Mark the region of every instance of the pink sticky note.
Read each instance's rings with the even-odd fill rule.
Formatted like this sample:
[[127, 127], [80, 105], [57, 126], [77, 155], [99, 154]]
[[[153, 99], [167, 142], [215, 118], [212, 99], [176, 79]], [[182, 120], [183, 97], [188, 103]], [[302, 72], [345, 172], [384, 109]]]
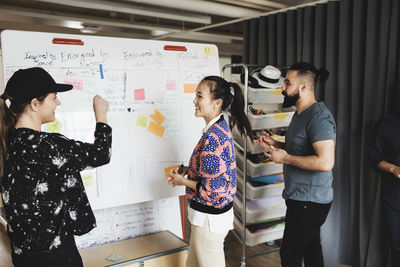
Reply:
[[134, 92], [134, 99], [137, 100], [145, 100], [145, 90], [143, 89], [135, 89]]
[[5, 76], [5, 85], [6, 85], [8, 81], [11, 77], [12, 76]]
[[84, 82], [83, 80], [69, 77], [65, 77], [67, 78], [64, 78], [64, 83], [73, 85], [73, 89], [78, 90], [83, 90], [84, 88]]
[[167, 81], [166, 88], [166, 90], [175, 90], [177, 89], [176, 85], [176, 81], [170, 80], [171, 81]]

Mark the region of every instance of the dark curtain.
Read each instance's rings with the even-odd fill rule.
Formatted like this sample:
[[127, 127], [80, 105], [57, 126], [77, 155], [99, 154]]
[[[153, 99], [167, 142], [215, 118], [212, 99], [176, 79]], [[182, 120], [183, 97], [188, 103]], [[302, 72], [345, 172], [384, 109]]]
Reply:
[[348, 264], [354, 267], [361, 266], [379, 267], [388, 265], [388, 245], [380, 213], [380, 176], [372, 171], [368, 163], [366, 152], [367, 144], [375, 123], [387, 113], [400, 108], [400, 0], [344, 0], [334, 1], [249, 20], [244, 23], [244, 62], [251, 64], [286, 66], [299, 61], [310, 61], [318, 67], [325, 67], [331, 74], [324, 87], [317, 85], [316, 92], [317, 99], [324, 101], [336, 119], [337, 129], [336, 161], [334, 171], [334, 201], [329, 215], [322, 231], [322, 239], [326, 266], [331, 267], [341, 264]]

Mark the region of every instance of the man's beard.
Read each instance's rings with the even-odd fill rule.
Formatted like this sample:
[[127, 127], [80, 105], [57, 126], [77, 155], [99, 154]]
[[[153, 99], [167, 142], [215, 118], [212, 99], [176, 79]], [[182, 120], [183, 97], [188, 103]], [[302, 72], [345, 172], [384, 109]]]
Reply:
[[287, 108], [292, 106], [296, 104], [300, 97], [299, 95], [299, 91], [297, 91], [297, 93], [291, 96], [288, 96], [285, 90], [281, 93], [284, 95], [284, 101], [282, 105], [283, 108]]

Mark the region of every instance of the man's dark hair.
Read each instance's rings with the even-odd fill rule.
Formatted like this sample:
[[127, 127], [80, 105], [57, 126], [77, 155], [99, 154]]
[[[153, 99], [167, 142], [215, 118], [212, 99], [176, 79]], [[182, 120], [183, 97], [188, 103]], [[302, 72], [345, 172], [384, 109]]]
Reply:
[[329, 72], [324, 68], [319, 69], [319, 70], [312, 64], [308, 62], [299, 62], [294, 64], [288, 69], [290, 70], [297, 71], [299, 76], [303, 78], [307, 78], [310, 82], [313, 88], [316, 84], [319, 80], [321, 82], [319, 83], [324, 83], [327, 79], [329, 76]]

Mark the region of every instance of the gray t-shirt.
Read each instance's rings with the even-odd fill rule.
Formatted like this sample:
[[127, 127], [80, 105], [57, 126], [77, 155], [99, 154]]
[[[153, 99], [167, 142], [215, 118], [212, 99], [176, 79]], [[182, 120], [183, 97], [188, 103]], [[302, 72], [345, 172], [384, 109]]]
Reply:
[[[288, 154], [299, 156], [307, 156], [315, 154], [312, 144], [318, 141], [329, 140], [336, 140], [336, 126], [332, 115], [323, 102], [317, 102], [309, 107], [299, 115], [295, 113], [288, 128], [285, 140], [285, 148]], [[333, 193], [332, 184], [333, 176], [331, 171], [327, 172], [312, 171], [301, 169], [291, 165], [284, 164], [283, 172], [284, 170], [285, 187], [283, 194], [283, 198], [301, 201], [308, 201], [325, 204], [331, 202], [333, 198]]]

